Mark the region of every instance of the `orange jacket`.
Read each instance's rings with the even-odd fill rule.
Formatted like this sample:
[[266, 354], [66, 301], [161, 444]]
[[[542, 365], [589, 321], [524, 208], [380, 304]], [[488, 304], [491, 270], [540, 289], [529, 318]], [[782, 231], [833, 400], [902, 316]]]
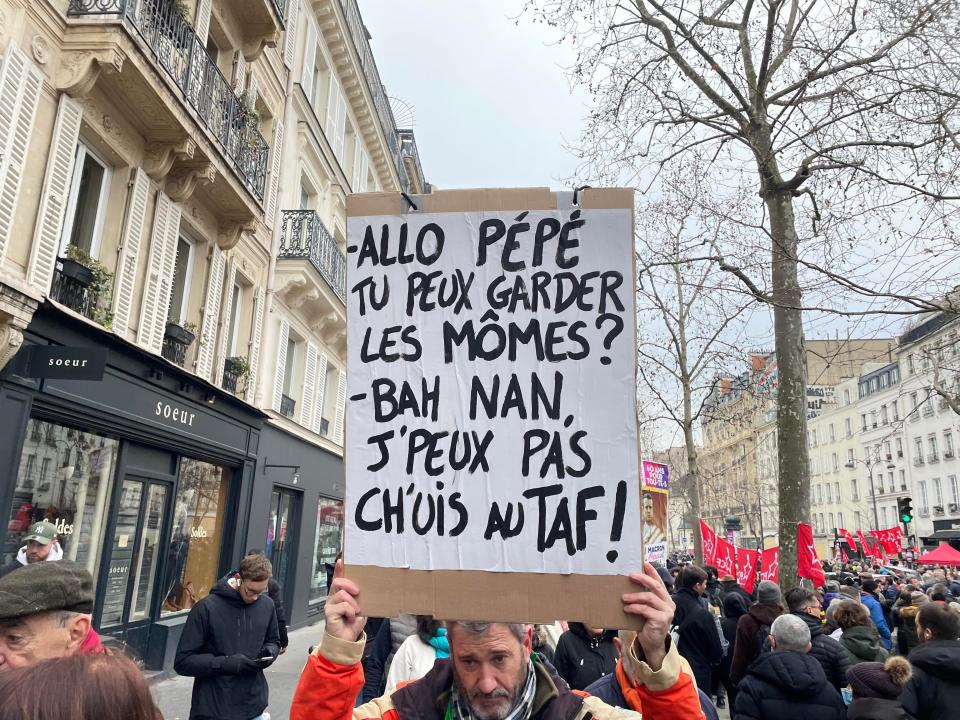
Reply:
[[[365, 641], [349, 642], [325, 634], [320, 647], [310, 656], [299, 681], [290, 710], [290, 720], [405, 720], [394, 702], [395, 693], [405, 693], [405, 702], [410, 702], [410, 690], [426, 690], [424, 683], [436, 682], [442, 672], [450, 673], [449, 665], [437, 664], [428, 676], [399, 690], [392, 689], [385, 695], [361, 706], [354, 707], [355, 700], [363, 685], [363, 673], [360, 662]], [[689, 667], [672, 645], [660, 670], [654, 671], [644, 662], [635, 657], [631, 648], [631, 657], [636, 668], [635, 688], [643, 710], [643, 720], [704, 720], [695, 683]], [[595, 720], [622, 720], [622, 710], [609, 706], [597, 698], [578, 693], [579, 710], [570, 720], [583, 720], [592, 715]], [[435, 702], [442, 692], [430, 689], [437, 696], [431, 699], [437, 720], [443, 720], [442, 705]], [[535, 707], [533, 715], [537, 715], [544, 707]], [[559, 688], [553, 688], [553, 699], [557, 697]], [[558, 694], [562, 700], [566, 693], [565, 689]], [[448, 681], [442, 691], [449, 691]], [[428, 707], [423, 707], [424, 713], [429, 712]]]

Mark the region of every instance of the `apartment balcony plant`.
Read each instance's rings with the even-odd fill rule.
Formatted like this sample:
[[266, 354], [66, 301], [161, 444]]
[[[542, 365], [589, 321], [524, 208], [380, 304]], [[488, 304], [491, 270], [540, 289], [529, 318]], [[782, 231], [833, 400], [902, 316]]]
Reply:
[[237, 393], [241, 383], [245, 383], [250, 371], [250, 365], [246, 357], [239, 356], [225, 358], [222, 387], [232, 393]]
[[161, 353], [164, 358], [182, 367], [184, 366], [187, 351], [196, 339], [197, 326], [193, 323], [180, 323], [173, 321], [168, 321], [165, 330]]
[[114, 275], [101, 263], [81, 248], [72, 244], [67, 247], [66, 256], [58, 257], [50, 296], [54, 300], [89, 319], [109, 329], [112, 323], [111, 301]]

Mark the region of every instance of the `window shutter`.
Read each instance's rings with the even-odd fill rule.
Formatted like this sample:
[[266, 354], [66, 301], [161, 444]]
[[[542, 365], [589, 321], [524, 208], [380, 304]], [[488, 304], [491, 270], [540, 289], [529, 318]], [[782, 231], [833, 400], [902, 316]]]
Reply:
[[[40, 206], [37, 217], [28, 272], [28, 283], [44, 294], [50, 289], [55, 265], [60, 246], [66, 206], [75, 164], [77, 145], [82, 115], [82, 107], [65, 93], [60, 99], [56, 122], [51, 140]], [[9, 233], [0, 232], [0, 260], [4, 253], [3, 248]]]
[[223, 318], [218, 354], [214, 371], [214, 383], [222, 386], [225, 362], [230, 351], [228, 345], [231, 327], [234, 320], [232, 315], [233, 309], [233, 296], [236, 277], [236, 257], [231, 257], [228, 264], [226, 279], [223, 289], [221, 305]]
[[346, 373], [342, 370], [338, 370], [338, 381], [336, 405], [336, 409], [333, 432], [334, 442], [339, 445], [343, 446], [344, 442], [344, 423], [346, 392]]
[[313, 417], [316, 411], [315, 400], [316, 383], [317, 379], [318, 349], [313, 343], [307, 343], [303, 385], [303, 394], [301, 402], [300, 424], [311, 429], [313, 422]]
[[267, 227], [272, 228], [276, 220], [278, 197], [280, 181], [284, 127], [282, 122], [278, 117], [275, 121], [273, 137], [270, 177], [269, 194], [265, 219]]
[[[0, 261], [5, 254], [5, 249], [13, 224], [22, 177], [37, 106], [43, 85], [43, 74], [29, 59], [14, 41], [10, 41], [0, 72], [0, 232]], [[47, 285], [43, 290], [49, 289], [49, 277]]]
[[277, 350], [277, 355], [272, 408], [279, 413], [282, 399], [287, 350], [287, 345], [289, 338], [289, 322], [285, 319], [281, 319], [279, 326]]
[[284, 64], [288, 69], [292, 69], [295, 59], [297, 30], [297, 26], [299, 7], [299, 0], [288, 0], [285, 22], [285, 35], [283, 56]]
[[145, 171], [138, 167], [135, 171], [124, 227], [113, 300], [113, 331], [125, 339], [129, 333], [130, 310], [134, 302], [134, 292], [140, 248], [150, 187], [150, 181]]
[[234, 54], [234, 69], [233, 86], [237, 92], [242, 92], [245, 86], [246, 78], [246, 61], [241, 51], [237, 50]]
[[168, 310], [177, 249], [181, 210], [163, 191], [157, 193], [157, 202], [151, 241], [151, 248], [144, 293], [136, 341], [147, 350], [156, 354], [161, 352]]
[[206, 45], [208, 37], [212, 6], [212, 0], [199, 0], [196, 17], [195, 26], [195, 30], [202, 46]]
[[361, 170], [359, 188], [355, 191], [360, 192], [367, 192], [368, 188], [369, 158], [364, 150], [361, 155], [362, 165]]
[[346, 112], [347, 101], [338, 84], [338, 91], [337, 95], [338, 101], [333, 140], [333, 149], [336, 156], [342, 163], [344, 156]]
[[353, 172], [351, 184], [351, 188], [353, 192], [360, 192], [361, 172], [363, 149], [362, 137], [359, 131], [355, 134], [354, 149], [354, 157]]
[[315, 433], [320, 434], [321, 430], [323, 415], [327, 365], [327, 356], [321, 351], [318, 355], [317, 370], [316, 374], [317, 380], [315, 395], [313, 419], [310, 429]]
[[248, 353], [250, 369], [247, 379], [246, 396], [247, 401], [252, 403], [255, 397], [263, 329], [265, 301], [266, 298], [264, 288], [257, 288], [255, 296], [255, 306], [249, 353]]
[[225, 268], [225, 254], [218, 246], [214, 245], [212, 250], [206, 295], [203, 310], [203, 316], [201, 332], [198, 338], [199, 346], [196, 363], [196, 372], [200, 377], [209, 380], [213, 366], [217, 339], [217, 331], [220, 320], [221, 299], [223, 292], [223, 284]]
[[318, 98], [314, 97], [315, 89], [313, 86], [314, 68], [316, 63], [316, 57], [318, 37], [317, 31], [308, 13], [306, 16], [306, 29], [304, 53], [303, 65], [301, 75], [301, 85], [312, 105], [316, 106]]
[[340, 91], [340, 84], [335, 74], [331, 71], [324, 129], [325, 134], [330, 145], [334, 148], [334, 137], [336, 130], [336, 120], [338, 112]]

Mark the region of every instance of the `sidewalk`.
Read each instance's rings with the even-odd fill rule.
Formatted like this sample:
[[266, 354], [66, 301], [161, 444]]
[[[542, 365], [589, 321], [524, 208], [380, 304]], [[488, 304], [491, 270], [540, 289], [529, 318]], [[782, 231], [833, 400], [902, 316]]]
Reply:
[[[323, 622], [289, 632], [289, 648], [266, 672], [270, 691], [270, 703], [268, 709], [272, 720], [287, 720], [291, 702], [302, 669], [306, 661], [309, 647], [320, 642], [323, 626]], [[190, 703], [193, 679], [174, 675], [152, 685], [152, 692], [165, 720], [186, 720], [189, 716]]]

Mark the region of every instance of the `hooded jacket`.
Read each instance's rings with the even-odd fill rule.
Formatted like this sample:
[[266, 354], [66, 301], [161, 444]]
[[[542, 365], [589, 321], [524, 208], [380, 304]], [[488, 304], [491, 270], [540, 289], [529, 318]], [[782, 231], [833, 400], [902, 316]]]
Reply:
[[[364, 639], [354, 642], [342, 640], [325, 633], [320, 647], [312, 653], [301, 675], [290, 709], [290, 720], [444, 720], [454, 678], [451, 659], [438, 660], [431, 671], [421, 679], [355, 708], [354, 699], [363, 683], [363, 674], [359, 661], [363, 652]], [[659, 670], [654, 671], [629, 649], [635, 672], [633, 688], [639, 697], [643, 720], [703, 720], [695, 684], [677, 651], [671, 645]], [[584, 697], [584, 693], [571, 692], [564, 681], [554, 674], [542, 663], [534, 663], [537, 685], [531, 713], [532, 720], [622, 720], [623, 712], [594, 697]]]
[[880, 636], [883, 647], [887, 649], [891, 648], [891, 633], [885, 618], [882, 606], [879, 601], [872, 593], [861, 592], [861, 602], [869, 611], [871, 618]]
[[905, 710], [916, 720], [942, 720], [955, 717], [960, 709], [960, 640], [937, 640], [921, 644], [911, 652], [908, 659], [913, 666], [913, 675], [904, 688], [900, 700]]
[[673, 596], [676, 607], [673, 622], [679, 629], [678, 651], [689, 663], [695, 676], [698, 687], [710, 690], [714, 668], [719, 666], [724, 656], [715, 621], [711, 612], [703, 607], [697, 594], [689, 588], [683, 588]]
[[819, 661], [829, 683], [839, 690], [847, 685], [846, 673], [849, 666], [848, 655], [840, 643], [824, 634], [821, 622], [807, 613], [792, 613], [803, 620], [810, 629], [811, 639], [811, 649], [808, 653]]
[[909, 720], [899, 700], [895, 699], [870, 698], [856, 698], [847, 708], [847, 720]]
[[562, 634], [558, 642], [555, 654], [555, 666], [561, 677], [575, 690], [582, 690], [598, 679], [613, 672], [617, 661], [617, 652], [612, 640], [618, 633], [614, 630], [605, 630], [597, 637], [590, 637], [583, 623], [570, 622], [568, 631]]
[[279, 653], [280, 643], [275, 606], [268, 596], [263, 595], [249, 605], [227, 581], [222, 581], [191, 609], [182, 633], [173, 668], [179, 675], [195, 677], [190, 713], [190, 720], [250, 719], [261, 715], [268, 705], [268, 686], [262, 668], [252, 663], [259, 658], [269, 656], [276, 658]]
[[888, 656], [888, 652], [880, 645], [880, 640], [874, 627], [870, 626], [856, 626], [844, 630], [840, 639], [840, 643], [846, 652], [851, 665], [861, 662], [883, 662]]
[[845, 712], [844, 704], [839, 692], [829, 683], [819, 662], [809, 654], [786, 651], [766, 653], [750, 666], [746, 676], [739, 685], [732, 716], [733, 720], [843, 720]]
[[735, 683], [739, 683], [746, 673], [748, 667], [759, 656], [762, 639], [758, 638], [762, 626], [771, 626], [774, 620], [784, 612], [780, 604], [764, 603], [757, 603], [750, 607], [749, 611], [738, 620], [736, 639], [733, 649], [733, 658], [731, 662], [730, 673], [731, 680]]
[[909, 655], [911, 651], [919, 645], [919, 641], [916, 624], [916, 617], [921, 607], [914, 605], [907, 605], [899, 608], [898, 615], [898, 639], [899, 653], [905, 656]]

